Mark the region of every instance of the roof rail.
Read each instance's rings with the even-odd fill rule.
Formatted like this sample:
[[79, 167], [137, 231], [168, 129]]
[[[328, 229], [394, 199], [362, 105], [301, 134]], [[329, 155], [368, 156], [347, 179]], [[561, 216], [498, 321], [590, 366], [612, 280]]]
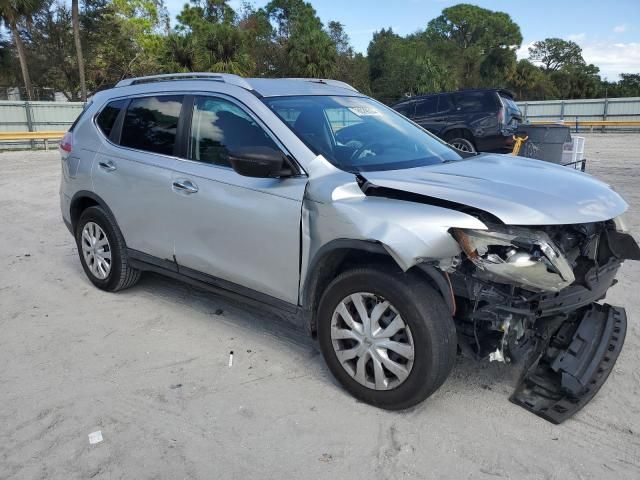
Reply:
[[287, 80], [305, 81], [309, 82], [329, 85], [354, 91], [359, 93], [359, 91], [348, 83], [342, 81], [330, 79], [310, 78], [287, 78]]
[[164, 74], [124, 79], [118, 82], [115, 87], [120, 87], [165, 81], [182, 80], [208, 80], [222, 82], [238, 86], [249, 90], [253, 90], [250, 84], [243, 78], [235, 74], [202, 72], [189, 72], [183, 73]]

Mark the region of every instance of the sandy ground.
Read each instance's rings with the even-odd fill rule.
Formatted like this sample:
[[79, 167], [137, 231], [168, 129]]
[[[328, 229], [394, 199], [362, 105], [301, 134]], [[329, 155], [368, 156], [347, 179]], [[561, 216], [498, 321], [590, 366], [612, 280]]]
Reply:
[[[390, 413], [357, 402], [334, 382], [311, 340], [279, 319], [158, 276], [146, 275], [137, 287], [114, 295], [99, 291], [88, 282], [81, 268], [74, 243], [60, 219], [58, 203], [59, 161], [55, 152], [0, 153], [0, 453], [0, 478], [99, 478], [350, 479], [393, 478], [640, 479], [640, 298], [638, 291], [640, 264], [627, 263], [607, 301], [626, 307], [630, 317], [628, 339], [614, 371], [600, 393], [580, 414], [557, 427], [508, 402], [517, 375], [505, 365], [476, 364], [461, 359], [441, 390], [410, 412]], [[640, 233], [640, 159], [636, 151], [640, 135], [589, 135], [587, 143], [590, 171], [619, 190], [631, 204], [631, 223]], [[100, 429], [105, 441], [90, 446], [87, 434]], [[233, 367], [228, 367], [229, 352], [234, 350]]]

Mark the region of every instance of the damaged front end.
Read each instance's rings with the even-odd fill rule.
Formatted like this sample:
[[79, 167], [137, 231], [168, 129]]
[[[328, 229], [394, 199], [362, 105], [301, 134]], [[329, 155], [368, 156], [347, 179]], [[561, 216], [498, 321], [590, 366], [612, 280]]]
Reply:
[[474, 358], [509, 362], [524, 361], [524, 372], [511, 401], [554, 423], [560, 423], [577, 411], [593, 397], [612, 369], [623, 344], [626, 330], [626, 317], [624, 309], [595, 303], [605, 297], [607, 290], [616, 282], [615, 276], [624, 259], [640, 260], [640, 249], [632, 237], [625, 232], [620, 220], [572, 225], [529, 227], [489, 226], [489, 230], [451, 229], [450, 233], [458, 242], [463, 252], [459, 260], [443, 262], [440, 267], [448, 271], [456, 301], [456, 321], [460, 347], [465, 354]]

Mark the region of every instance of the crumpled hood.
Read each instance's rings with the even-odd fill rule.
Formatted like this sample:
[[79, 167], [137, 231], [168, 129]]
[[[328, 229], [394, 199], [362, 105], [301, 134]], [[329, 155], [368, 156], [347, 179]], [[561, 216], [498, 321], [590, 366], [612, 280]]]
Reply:
[[491, 213], [508, 225], [544, 225], [586, 223], [607, 220], [622, 214], [628, 207], [627, 203], [606, 184], [588, 175], [573, 169], [538, 160], [533, 160], [506, 155], [482, 154], [466, 160], [430, 166], [399, 170], [363, 172], [362, 176], [371, 183], [381, 187], [404, 191], [470, 206]]

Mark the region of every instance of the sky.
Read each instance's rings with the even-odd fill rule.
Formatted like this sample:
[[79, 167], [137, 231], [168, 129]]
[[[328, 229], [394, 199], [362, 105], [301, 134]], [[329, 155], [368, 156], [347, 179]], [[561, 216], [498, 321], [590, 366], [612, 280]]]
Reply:
[[[585, 60], [599, 67], [601, 76], [611, 81], [618, 81], [618, 73], [640, 73], [640, 0], [619, 0], [613, 1], [591, 0], [531, 0], [526, 2], [514, 0], [483, 0], [466, 1], [491, 10], [507, 12], [520, 27], [523, 37], [522, 47], [518, 51], [518, 58], [527, 58], [529, 44], [548, 37], [558, 37], [574, 41], [582, 47]], [[446, 0], [310, 0], [325, 26], [330, 20], [341, 21], [356, 51], [365, 53], [374, 31], [390, 27], [397, 33], [405, 35], [425, 28], [429, 20], [439, 15], [443, 8], [462, 2]], [[181, 9], [186, 0], [164, 0], [173, 18]], [[253, 0], [253, 4], [259, 8], [269, 2], [262, 0]], [[236, 9], [240, 6], [241, 0], [230, 0], [230, 4]]]

